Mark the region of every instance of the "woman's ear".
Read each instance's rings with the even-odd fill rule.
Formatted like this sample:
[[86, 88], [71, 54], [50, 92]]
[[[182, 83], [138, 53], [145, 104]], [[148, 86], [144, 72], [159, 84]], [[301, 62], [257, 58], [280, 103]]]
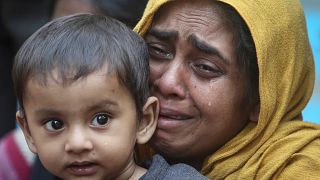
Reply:
[[260, 101], [258, 101], [253, 105], [252, 112], [251, 110], [249, 118], [250, 122], [256, 122], [254, 123], [258, 122], [260, 111]]
[[31, 135], [29, 127], [26, 119], [24, 113], [20, 110], [16, 112], [16, 118], [17, 122], [22, 130], [24, 135], [29, 148], [32, 152], [36, 154], [37, 153], [37, 149], [34, 143], [34, 141]]
[[148, 142], [154, 133], [157, 126], [157, 123], [159, 111], [159, 102], [157, 98], [152, 96], [148, 98], [143, 108], [143, 113], [142, 118], [139, 123], [138, 127], [137, 136], [137, 143], [140, 144], [144, 144]]

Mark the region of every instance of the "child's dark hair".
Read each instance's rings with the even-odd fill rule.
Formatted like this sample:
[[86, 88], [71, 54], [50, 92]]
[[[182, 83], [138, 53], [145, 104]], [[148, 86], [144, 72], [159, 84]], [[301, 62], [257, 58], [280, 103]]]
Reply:
[[137, 110], [137, 116], [139, 120], [142, 115], [142, 108], [149, 95], [149, 88], [148, 81], [149, 75], [148, 54], [147, 47], [143, 39], [119, 21], [112, 18], [100, 15], [82, 14], [77, 14], [56, 19], [46, 24], [34, 33], [22, 46], [16, 55], [12, 73], [15, 91], [22, 111], [24, 113], [23, 98], [27, 82], [32, 78], [38, 81], [41, 85], [46, 86], [47, 77], [52, 77], [52, 71], [55, 70], [58, 74], [58, 81], [64, 86], [68, 85], [82, 78], [86, 77], [90, 74], [99, 70], [106, 64], [108, 68], [105, 73], [115, 73], [120, 81], [130, 92], [135, 101]]

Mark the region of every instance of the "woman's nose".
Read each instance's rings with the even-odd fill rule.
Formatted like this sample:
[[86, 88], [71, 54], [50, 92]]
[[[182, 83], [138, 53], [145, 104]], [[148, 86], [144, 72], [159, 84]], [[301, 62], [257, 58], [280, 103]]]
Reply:
[[78, 128], [74, 128], [68, 135], [65, 146], [65, 152], [80, 153], [89, 151], [93, 149], [93, 144], [90, 137], [84, 129]]
[[186, 76], [186, 72], [182, 64], [177, 62], [172, 61], [172, 62], [162, 69], [157, 78], [153, 80], [153, 85], [156, 91], [160, 91], [158, 92], [165, 97], [163, 98], [177, 98], [181, 99], [185, 98], [186, 94], [186, 91], [184, 83], [184, 77]]

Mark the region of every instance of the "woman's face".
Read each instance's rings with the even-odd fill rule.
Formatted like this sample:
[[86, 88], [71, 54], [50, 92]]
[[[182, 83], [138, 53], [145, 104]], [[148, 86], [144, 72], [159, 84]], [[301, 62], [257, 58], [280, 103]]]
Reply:
[[221, 16], [211, 1], [176, 1], [168, 4], [161, 8], [154, 20], [151, 28], [145, 37], [150, 53], [150, 80], [152, 84], [153, 94], [160, 99], [160, 114], [157, 129], [150, 143], [155, 150], [170, 160], [188, 163], [196, 167], [201, 165], [205, 157], [211, 154], [221, 147], [242, 130], [249, 120], [251, 110], [245, 97], [245, 78], [237, 63], [233, 43], [233, 34], [222, 23]]

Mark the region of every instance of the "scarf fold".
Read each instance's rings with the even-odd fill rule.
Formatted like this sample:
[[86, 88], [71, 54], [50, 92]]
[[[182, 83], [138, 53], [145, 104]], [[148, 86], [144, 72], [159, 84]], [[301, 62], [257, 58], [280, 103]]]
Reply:
[[[303, 122], [301, 113], [311, 96], [314, 84], [314, 64], [312, 54], [307, 35], [304, 13], [299, 0], [221, 0], [221, 2], [228, 4], [237, 10], [249, 27], [255, 43], [259, 70], [260, 111], [258, 124], [249, 123], [244, 130], [217, 151], [207, 158], [203, 165], [201, 172], [210, 178], [217, 179], [271, 179], [275, 178], [292, 179], [316, 179], [320, 177], [320, 125]], [[171, 0], [149, 0], [143, 16], [134, 29], [138, 33], [143, 36], [151, 26], [154, 15], [161, 6]], [[140, 147], [140, 158], [153, 152]]]

